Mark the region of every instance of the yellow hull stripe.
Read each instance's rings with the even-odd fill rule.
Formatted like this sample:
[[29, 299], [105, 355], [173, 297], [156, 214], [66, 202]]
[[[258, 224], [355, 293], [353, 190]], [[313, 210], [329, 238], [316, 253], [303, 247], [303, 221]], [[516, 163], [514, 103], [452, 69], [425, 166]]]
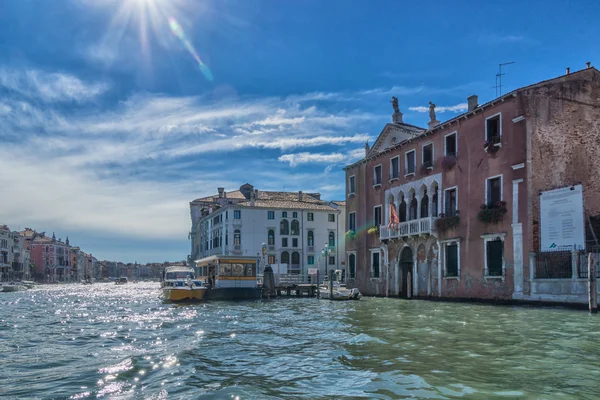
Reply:
[[200, 289], [187, 290], [177, 289], [173, 289], [169, 288], [167, 289], [163, 289], [163, 293], [164, 297], [168, 300], [174, 301], [185, 300], [189, 299], [190, 300], [202, 300], [204, 296], [207, 289], [204, 288]]

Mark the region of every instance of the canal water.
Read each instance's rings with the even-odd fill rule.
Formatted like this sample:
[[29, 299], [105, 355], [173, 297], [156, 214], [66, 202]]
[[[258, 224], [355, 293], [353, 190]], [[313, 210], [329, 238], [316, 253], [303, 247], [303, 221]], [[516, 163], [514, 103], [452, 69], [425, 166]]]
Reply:
[[435, 399], [452, 398], [479, 399], [596, 399], [600, 397], [600, 317], [574, 310], [461, 304], [377, 298], [351, 302], [332, 302], [314, 299], [283, 299], [259, 302], [219, 302], [184, 305], [164, 304], [159, 298], [159, 285], [154, 282], [118, 286], [109, 284], [49, 286], [19, 293], [0, 293], [0, 398], [78, 399], [91, 398], [124, 399], [319, 399], [388, 399], [411, 398]]

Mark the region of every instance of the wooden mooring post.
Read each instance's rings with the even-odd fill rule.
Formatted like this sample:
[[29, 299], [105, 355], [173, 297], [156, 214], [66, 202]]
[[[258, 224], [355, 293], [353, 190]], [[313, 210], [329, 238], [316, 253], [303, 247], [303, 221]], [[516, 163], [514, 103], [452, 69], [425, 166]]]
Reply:
[[588, 275], [589, 309], [591, 313], [597, 313], [598, 311], [597, 284], [596, 283], [596, 273], [598, 261], [598, 254], [591, 252], [588, 255]]

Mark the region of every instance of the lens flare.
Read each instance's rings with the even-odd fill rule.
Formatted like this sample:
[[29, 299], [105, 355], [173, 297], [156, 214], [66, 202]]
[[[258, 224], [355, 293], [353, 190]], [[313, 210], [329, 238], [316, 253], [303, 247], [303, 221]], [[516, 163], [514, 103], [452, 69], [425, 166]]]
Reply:
[[188, 39], [183, 30], [181, 26], [174, 17], [169, 17], [168, 20], [169, 26], [172, 32], [182, 43], [187, 50], [192, 56], [198, 64], [200, 69], [203, 74], [209, 81], [213, 81], [213, 77], [212, 73], [206, 64], [202, 61], [191, 43]]

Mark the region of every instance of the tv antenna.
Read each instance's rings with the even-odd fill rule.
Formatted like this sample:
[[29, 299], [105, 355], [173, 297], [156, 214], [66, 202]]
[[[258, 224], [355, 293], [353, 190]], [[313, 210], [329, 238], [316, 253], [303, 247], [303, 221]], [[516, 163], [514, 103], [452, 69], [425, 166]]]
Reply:
[[496, 75], [496, 83], [494, 87], [496, 91], [496, 97], [502, 96], [502, 76], [505, 75], [502, 71], [502, 67], [508, 65], [516, 63], [514, 62], [508, 62], [504, 63], [500, 63], [499, 66], [499, 70], [497, 74]]

